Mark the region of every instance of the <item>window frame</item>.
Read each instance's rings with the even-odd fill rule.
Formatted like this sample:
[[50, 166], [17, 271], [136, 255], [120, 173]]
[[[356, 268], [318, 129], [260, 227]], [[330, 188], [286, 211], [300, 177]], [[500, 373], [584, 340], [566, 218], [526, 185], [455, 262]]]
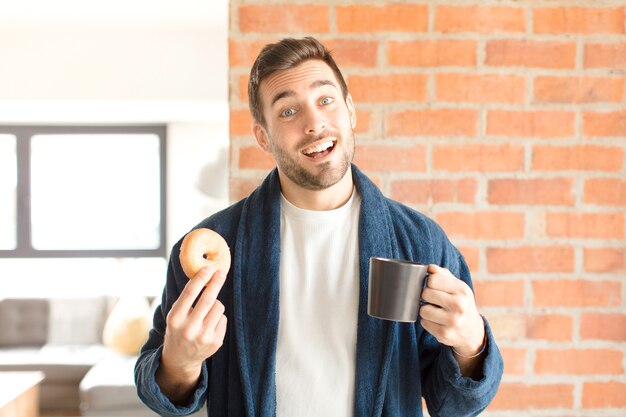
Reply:
[[[166, 201], [166, 163], [167, 129], [165, 125], [151, 125], [97, 125], [72, 126], [28, 125], [0, 125], [0, 134], [14, 135], [16, 142], [17, 173], [16, 200], [17, 204], [16, 221], [16, 249], [0, 250], [0, 258], [117, 258], [166, 257], [167, 206]], [[160, 233], [159, 246], [154, 249], [97, 249], [39, 250], [34, 248], [32, 244], [31, 223], [31, 140], [33, 136], [48, 134], [153, 134], [157, 136], [159, 141], [160, 187]]]

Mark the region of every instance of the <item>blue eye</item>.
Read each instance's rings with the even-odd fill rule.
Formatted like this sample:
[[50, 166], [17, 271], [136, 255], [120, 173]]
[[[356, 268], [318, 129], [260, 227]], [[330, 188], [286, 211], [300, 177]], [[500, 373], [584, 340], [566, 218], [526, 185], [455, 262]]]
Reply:
[[333, 98], [329, 97], [324, 97], [320, 102], [320, 104], [325, 105], [331, 104], [334, 100]]
[[291, 108], [283, 110], [280, 114], [281, 117], [289, 117], [294, 115], [295, 114], [295, 110]]

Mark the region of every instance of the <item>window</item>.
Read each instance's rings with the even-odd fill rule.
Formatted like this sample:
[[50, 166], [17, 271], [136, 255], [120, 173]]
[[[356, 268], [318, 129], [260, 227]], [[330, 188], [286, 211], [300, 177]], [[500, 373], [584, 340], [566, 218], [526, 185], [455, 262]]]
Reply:
[[120, 258], [161, 257], [166, 256], [165, 239], [165, 126], [80, 126], [66, 127], [0, 126], [0, 257], [11, 258], [106, 257]]
[[0, 134], [0, 250], [10, 250], [15, 249], [17, 244], [16, 233], [16, 222], [17, 200], [16, 194], [17, 174], [16, 136], [7, 134]]

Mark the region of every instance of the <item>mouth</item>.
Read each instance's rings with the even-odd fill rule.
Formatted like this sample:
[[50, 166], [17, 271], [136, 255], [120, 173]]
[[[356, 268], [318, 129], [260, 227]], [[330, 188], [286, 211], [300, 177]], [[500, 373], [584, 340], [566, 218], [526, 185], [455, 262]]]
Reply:
[[331, 154], [335, 147], [336, 143], [336, 139], [325, 139], [305, 148], [301, 153], [308, 158], [314, 160], [319, 160]]

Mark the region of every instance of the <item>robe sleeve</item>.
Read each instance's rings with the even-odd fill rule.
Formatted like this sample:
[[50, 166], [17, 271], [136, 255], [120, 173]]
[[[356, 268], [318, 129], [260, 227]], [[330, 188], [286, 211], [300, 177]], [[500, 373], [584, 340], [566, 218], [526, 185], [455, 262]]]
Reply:
[[[496, 394], [503, 372], [503, 360], [487, 320], [483, 317], [487, 339], [481, 379], [477, 380], [462, 375], [458, 364], [450, 347], [440, 344], [429, 332], [423, 331], [419, 344], [423, 393], [431, 417], [445, 417], [449, 416], [462, 417], [477, 416], [486, 408]], [[452, 245], [439, 226], [433, 225], [431, 234], [433, 254], [433, 259], [439, 259], [439, 265], [449, 269], [454, 275], [465, 282], [473, 289], [469, 268], [460, 252]]]

